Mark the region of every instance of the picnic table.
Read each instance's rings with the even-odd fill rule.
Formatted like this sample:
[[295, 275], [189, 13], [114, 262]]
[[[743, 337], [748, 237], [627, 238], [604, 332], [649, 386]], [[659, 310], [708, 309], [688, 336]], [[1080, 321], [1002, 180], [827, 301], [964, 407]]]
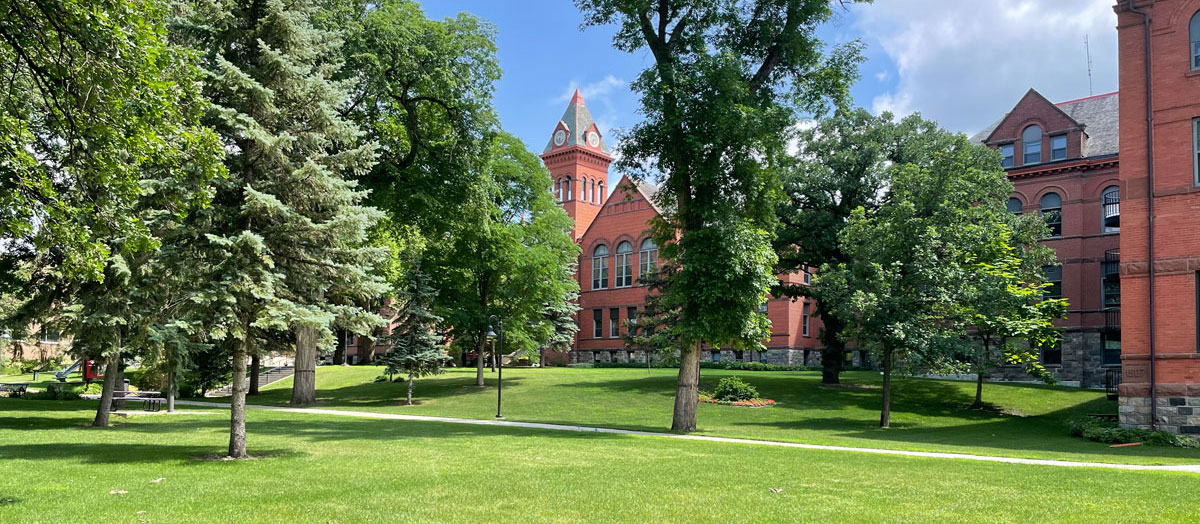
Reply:
[[27, 391], [29, 384], [28, 382], [22, 382], [20, 383], [0, 383], [0, 392], [7, 392], [9, 397], [22, 397]]
[[161, 396], [161, 392], [157, 391], [114, 391], [113, 396], [111, 409], [114, 410], [118, 409], [117, 401], [142, 401], [144, 411], [155, 412], [160, 411], [162, 406], [166, 399]]

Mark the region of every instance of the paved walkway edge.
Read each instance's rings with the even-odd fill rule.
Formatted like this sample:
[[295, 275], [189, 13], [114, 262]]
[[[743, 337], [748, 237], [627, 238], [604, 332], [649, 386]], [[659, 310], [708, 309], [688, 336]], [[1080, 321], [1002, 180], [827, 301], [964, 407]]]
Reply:
[[[943, 452], [931, 452], [810, 444], [699, 435], [689, 435], [598, 427], [500, 420], [473, 419], [312, 408], [296, 408], [260, 405], [246, 405], [247, 409], [251, 409], [365, 418], [434, 422], [525, 428], [559, 431], [590, 432], [658, 437], [676, 439], [832, 451], [838, 451], [931, 458], [968, 460], [988, 462], [1064, 467], [1084, 467], [1126, 470], [1200, 473], [1200, 465], [1144, 465], [1005, 457]], [[225, 403], [177, 400], [175, 404], [195, 406], [229, 406]]]

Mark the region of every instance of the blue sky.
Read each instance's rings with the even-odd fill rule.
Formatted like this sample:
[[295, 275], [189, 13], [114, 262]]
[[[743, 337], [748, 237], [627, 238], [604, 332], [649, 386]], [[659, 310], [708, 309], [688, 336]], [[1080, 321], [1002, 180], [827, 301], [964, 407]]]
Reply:
[[[867, 44], [867, 60], [852, 93], [857, 104], [878, 113], [886, 109], [898, 114], [918, 112], [950, 129], [971, 134], [1004, 115], [1028, 88], [1036, 88], [1054, 102], [1089, 96], [1084, 37], [1090, 40], [1093, 75], [1091, 93], [1099, 94], [1116, 90], [1116, 35], [1111, 0], [876, 0], [873, 4], [853, 5], [820, 30], [828, 43], [837, 43], [857, 38]], [[532, 151], [540, 153], [575, 87], [580, 88], [591, 113], [605, 135], [638, 122], [638, 100], [628, 85], [652, 61], [645, 50], [632, 55], [611, 48], [612, 28], [596, 27], [580, 30], [581, 16], [569, 0], [427, 0], [421, 4], [430, 18], [444, 18], [465, 11], [492, 22], [497, 31], [497, 44], [503, 75], [496, 88], [495, 105], [504, 128], [520, 137]]]

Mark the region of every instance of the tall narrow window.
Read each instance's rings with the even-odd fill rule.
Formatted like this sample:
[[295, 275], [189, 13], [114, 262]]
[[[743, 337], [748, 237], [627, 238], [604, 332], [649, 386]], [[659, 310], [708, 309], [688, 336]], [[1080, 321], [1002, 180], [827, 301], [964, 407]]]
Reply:
[[809, 322], [809, 305], [806, 301], [802, 305], [802, 327], [801, 325], [802, 336], [807, 337], [810, 335]]
[[590, 197], [591, 195], [591, 203], [598, 203], [596, 192], [596, 181], [594, 178], [591, 182]]
[[805, 266], [803, 272], [803, 283], [806, 285], [810, 285], [811, 283], [812, 274], [811, 269], [807, 266]]
[[557, 179], [554, 184], [554, 196], [557, 201], [562, 201], [562, 179]]
[[589, 201], [589, 181], [585, 176], [582, 180], [581, 189], [581, 199], [584, 203]]
[[1055, 265], [1053, 266], [1043, 266], [1045, 281], [1049, 284], [1045, 290], [1045, 298], [1062, 298], [1062, 266]]
[[593, 338], [602, 338], [603, 334], [603, 309], [593, 309]]
[[1007, 168], [1013, 167], [1015, 162], [1014, 157], [1014, 144], [1004, 144], [999, 147], [1002, 159], [1002, 167]]
[[1007, 201], [1006, 206], [1007, 211], [1014, 214], [1021, 214], [1022, 212], [1023, 204], [1019, 198], [1013, 197]]
[[571, 201], [573, 198], [573, 181], [571, 177], [567, 177], [565, 180], [566, 184], [565, 191], [565, 196], [564, 201]]
[[631, 336], [636, 334], [638, 315], [638, 309], [636, 306], [626, 307], [626, 312], [627, 330]]
[[1042, 129], [1036, 125], [1031, 125], [1022, 132], [1023, 156], [1023, 165], [1035, 164], [1042, 162]]
[[1193, 119], [1193, 136], [1194, 180], [1194, 185], [1200, 185], [1200, 118]]
[[592, 261], [592, 289], [604, 289], [608, 288], [609, 277], [608, 276], [608, 249], [606, 245], [599, 245], [594, 250]]
[[1062, 236], [1062, 199], [1057, 193], [1051, 192], [1044, 195], [1040, 201], [1040, 209], [1043, 217], [1049, 229], [1049, 236], [1054, 237]]
[[639, 255], [639, 278], [644, 280], [658, 271], [658, 248], [651, 238], [647, 238], [641, 243]]
[[1051, 160], [1056, 160], [1065, 159], [1067, 154], [1067, 135], [1059, 135], [1057, 136], [1052, 136], [1050, 140], [1051, 144]]
[[598, 185], [598, 198], [597, 203], [603, 202], [606, 196], [605, 191], [605, 185], [602, 181]]
[[1189, 23], [1191, 70], [1200, 70], [1200, 10], [1191, 17], [1190, 24]]
[[622, 288], [632, 286], [633, 276], [632, 253], [633, 252], [631, 243], [627, 241], [622, 241], [617, 247], [615, 261], [615, 288]]
[[1119, 223], [1120, 213], [1119, 207], [1120, 203], [1119, 192], [1118, 186], [1109, 186], [1103, 190], [1101, 201], [1102, 221], [1102, 231], [1106, 233], [1115, 233], [1120, 231]]
[[610, 330], [609, 334], [610, 338], [617, 338], [619, 335], [619, 322], [620, 308], [610, 308], [610, 320], [609, 327], [610, 325]]

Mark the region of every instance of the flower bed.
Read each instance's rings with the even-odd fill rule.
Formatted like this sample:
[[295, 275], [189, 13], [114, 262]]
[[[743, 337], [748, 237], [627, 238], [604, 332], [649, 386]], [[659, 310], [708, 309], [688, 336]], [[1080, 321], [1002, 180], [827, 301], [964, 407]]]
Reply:
[[768, 407], [775, 404], [775, 401], [771, 399], [755, 398], [747, 400], [733, 401], [723, 400], [719, 400], [708, 394], [699, 394], [699, 402], [742, 407], [751, 407], [755, 408]]

